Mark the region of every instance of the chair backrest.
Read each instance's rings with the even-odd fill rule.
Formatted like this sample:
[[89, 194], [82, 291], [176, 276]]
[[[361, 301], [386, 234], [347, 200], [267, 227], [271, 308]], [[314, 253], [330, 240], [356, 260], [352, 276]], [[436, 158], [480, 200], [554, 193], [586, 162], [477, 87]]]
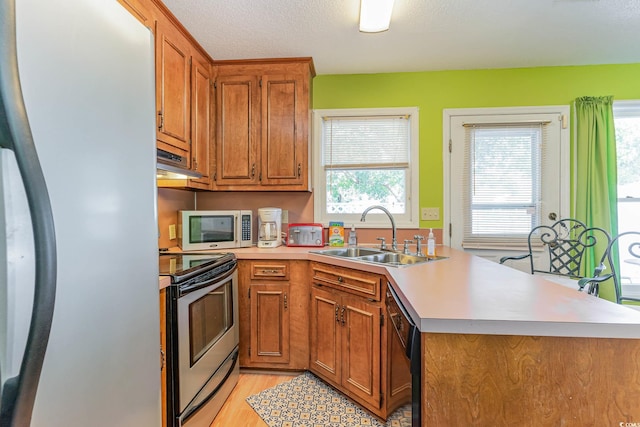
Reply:
[[[528, 237], [529, 256], [532, 274], [536, 272], [547, 273], [574, 278], [580, 278], [584, 276], [580, 273], [586, 249], [594, 247], [600, 242], [602, 249], [602, 260], [611, 241], [609, 233], [600, 227], [588, 227], [581, 221], [570, 218], [564, 218], [549, 226], [541, 225], [532, 229]], [[543, 248], [547, 258], [542, 266], [535, 262], [534, 252]]]
[[620, 234], [613, 238], [609, 244], [606, 256], [614, 283], [616, 302], [621, 305], [624, 301], [635, 301], [640, 302], [640, 297], [634, 296], [624, 296], [623, 291], [622, 282], [623, 278], [620, 272], [622, 263], [638, 264], [638, 269], [640, 269], [640, 232], [636, 231], [628, 231]]

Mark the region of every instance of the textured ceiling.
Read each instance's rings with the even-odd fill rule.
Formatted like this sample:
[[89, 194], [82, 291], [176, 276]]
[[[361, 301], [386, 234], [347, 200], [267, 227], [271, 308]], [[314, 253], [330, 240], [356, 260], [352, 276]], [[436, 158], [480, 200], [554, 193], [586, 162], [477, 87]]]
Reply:
[[215, 60], [257, 58], [312, 56], [318, 74], [340, 74], [438, 70], [527, 67], [567, 65], [611, 64], [640, 62], [640, 0], [396, 0], [389, 31], [367, 35], [358, 31], [359, 0], [163, 0], [166, 5]]

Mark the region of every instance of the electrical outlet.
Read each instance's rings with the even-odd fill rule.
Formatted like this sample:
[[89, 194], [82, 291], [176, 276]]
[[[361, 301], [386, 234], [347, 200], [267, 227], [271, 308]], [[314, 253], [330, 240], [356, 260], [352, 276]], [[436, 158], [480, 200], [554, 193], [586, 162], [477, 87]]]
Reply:
[[439, 220], [439, 216], [440, 212], [438, 207], [424, 207], [422, 208], [421, 209], [421, 220]]
[[171, 224], [170, 226], [169, 224], [169, 240], [173, 240], [176, 239], [176, 226], [175, 224]]
[[288, 210], [282, 210], [281, 218], [281, 222], [284, 223], [288, 224], [289, 223], [288, 214]]

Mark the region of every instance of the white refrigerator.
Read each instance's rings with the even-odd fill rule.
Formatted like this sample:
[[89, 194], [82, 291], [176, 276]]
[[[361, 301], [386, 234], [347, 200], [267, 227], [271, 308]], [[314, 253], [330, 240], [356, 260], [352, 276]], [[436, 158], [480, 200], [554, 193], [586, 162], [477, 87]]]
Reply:
[[160, 351], [158, 297], [158, 249], [157, 244], [155, 118], [153, 37], [150, 31], [132, 17], [116, 0], [0, 0], [0, 426], [114, 427], [160, 426]]

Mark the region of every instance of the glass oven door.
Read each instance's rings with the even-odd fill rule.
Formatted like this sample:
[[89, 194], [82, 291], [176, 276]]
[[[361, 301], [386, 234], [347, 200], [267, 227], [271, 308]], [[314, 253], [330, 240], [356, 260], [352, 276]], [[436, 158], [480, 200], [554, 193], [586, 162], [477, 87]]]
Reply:
[[216, 280], [211, 284], [180, 296], [177, 301], [179, 390], [180, 396], [180, 413], [184, 410], [188, 404], [233, 351], [239, 341], [238, 317], [237, 272], [221, 280]]

